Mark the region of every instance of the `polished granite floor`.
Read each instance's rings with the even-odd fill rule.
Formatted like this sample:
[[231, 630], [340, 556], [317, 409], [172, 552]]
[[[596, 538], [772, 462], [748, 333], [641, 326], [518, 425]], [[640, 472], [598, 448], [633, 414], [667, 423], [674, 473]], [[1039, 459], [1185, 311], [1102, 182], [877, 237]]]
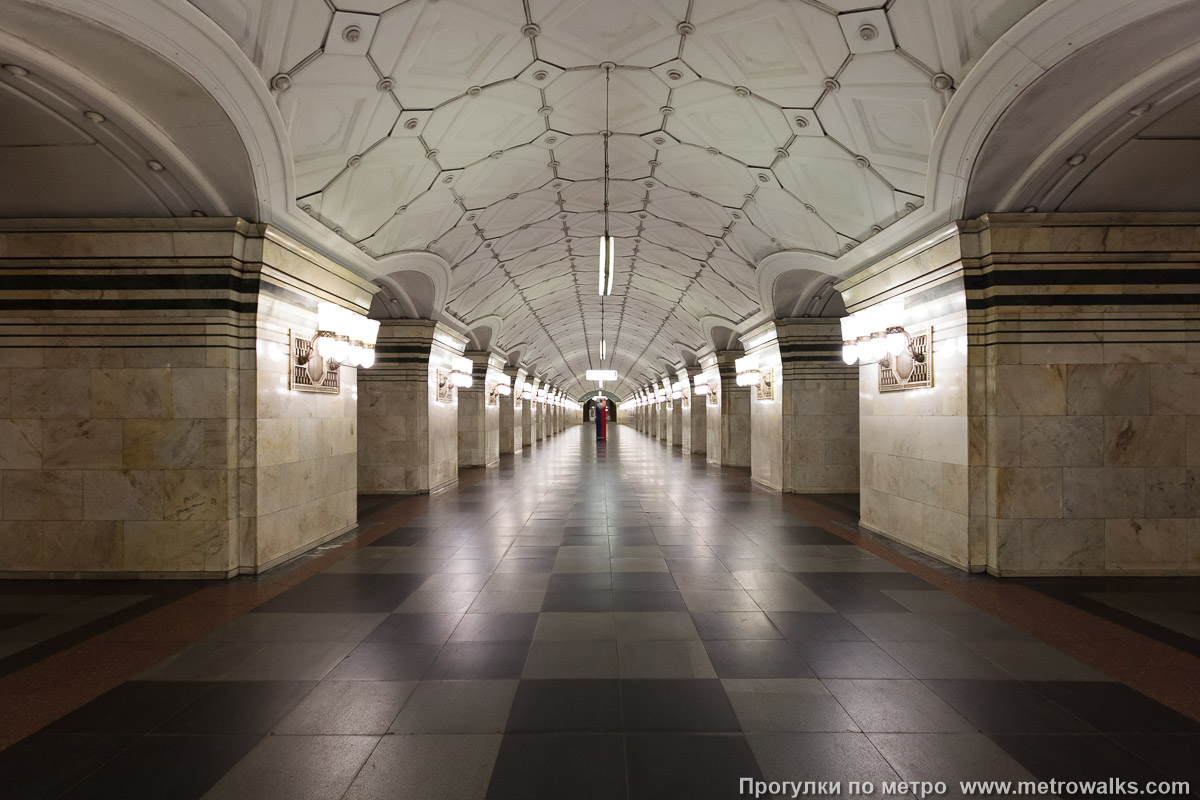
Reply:
[[945, 781], [957, 797], [959, 780], [1091, 779], [1188, 780], [1200, 792], [1200, 725], [789, 509], [780, 497], [751, 488], [743, 472], [717, 470], [623, 427], [605, 444], [597, 445], [587, 429], [572, 429], [430, 501], [348, 555], [0, 754], [0, 796], [7, 798], [405, 798], [461, 800], [519, 798], [735, 798], [743, 778], [773, 781]]

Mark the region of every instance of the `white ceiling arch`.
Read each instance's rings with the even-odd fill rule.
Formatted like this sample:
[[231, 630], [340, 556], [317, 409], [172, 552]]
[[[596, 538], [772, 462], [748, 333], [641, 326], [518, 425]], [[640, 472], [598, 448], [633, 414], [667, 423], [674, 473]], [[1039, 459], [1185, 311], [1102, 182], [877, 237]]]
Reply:
[[344, 0], [201, 0], [190, 6], [169, 0], [36, 0], [98, 21], [168, 57], [208, 88], [246, 140], [259, 196], [261, 221], [272, 222], [371, 278], [397, 270], [390, 262], [422, 250], [448, 265], [444, 313], [464, 328], [490, 314], [506, 319], [500, 349], [526, 343], [525, 359], [574, 381], [597, 360], [602, 305], [595, 293], [596, 177], [599, 62], [613, 60], [620, 101], [613, 104], [614, 196], [622, 210], [617, 290], [603, 302], [604, 333], [617, 368], [632, 377], [674, 352], [674, 341], [705, 345], [700, 318], [717, 313], [744, 328], [763, 317], [754, 269], [770, 254], [799, 249], [835, 258], [831, 274], [845, 275], [931, 230], [960, 212], [969, 166], [989, 128], [1015, 95], [1068, 54], [1131, 22], [1185, 0], [962, 0], [903, 0], [843, 3], [697, 0], [605, 0], [603, 18], [592, 20], [584, 0]]

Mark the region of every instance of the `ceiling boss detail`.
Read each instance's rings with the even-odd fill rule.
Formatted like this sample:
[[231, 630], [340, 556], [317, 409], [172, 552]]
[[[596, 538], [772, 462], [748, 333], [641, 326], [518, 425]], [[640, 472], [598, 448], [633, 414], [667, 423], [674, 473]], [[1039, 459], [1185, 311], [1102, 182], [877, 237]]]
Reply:
[[[706, 341], [701, 319], [714, 315], [738, 324], [760, 311], [754, 273], [762, 258], [785, 249], [837, 257], [922, 205], [930, 143], [963, 63], [951, 63], [970, 48], [945, 43], [982, 35], [943, 14], [936, 0], [877, 1], [663, 0], [263, 0], [259, 38], [241, 45], [258, 63], [291, 133], [298, 205], [374, 258], [427, 249], [453, 268], [445, 311], [466, 323], [496, 315], [505, 321], [494, 345], [551, 363], [564, 384], [600, 365], [595, 342], [606, 339], [610, 366], [634, 387], [664, 362], [678, 362], [680, 346], [701, 349]], [[599, 297], [591, 266], [607, 260]], [[192, 0], [199, 6], [232, 6], [235, 0]]]

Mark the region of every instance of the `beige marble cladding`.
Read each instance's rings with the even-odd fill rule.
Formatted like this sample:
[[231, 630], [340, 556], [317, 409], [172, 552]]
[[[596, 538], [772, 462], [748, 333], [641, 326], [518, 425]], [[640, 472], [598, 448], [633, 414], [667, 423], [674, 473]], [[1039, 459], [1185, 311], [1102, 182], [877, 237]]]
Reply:
[[701, 362], [706, 369], [710, 386], [717, 386], [715, 402], [708, 405], [708, 423], [706, 456], [709, 463], [725, 466], [749, 467], [751, 455], [751, 425], [750, 390], [736, 385], [735, 360], [745, 354], [740, 351], [718, 351], [709, 362]]
[[0, 221], [0, 294], [6, 301], [6, 347], [0, 350], [0, 417], [0, 574], [217, 577], [256, 570], [346, 529], [355, 522], [353, 372], [343, 368], [343, 395], [287, 397], [286, 347], [288, 327], [313, 328], [318, 298], [361, 310], [370, 302], [370, 285], [267, 227], [230, 219]]
[[783, 490], [784, 420], [783, 414], [784, 396], [782, 389], [783, 366], [774, 323], [769, 322], [740, 337], [746, 350], [744, 357], [751, 360], [764, 376], [768, 376], [774, 382], [774, 389], [768, 398], [759, 398], [757, 387], [745, 388], [749, 401], [750, 433], [749, 437], [751, 480], [777, 491]]
[[522, 398], [519, 409], [521, 416], [521, 439], [523, 447], [531, 447], [537, 442], [536, 425], [536, 404], [534, 399], [538, 382], [538, 379], [526, 377], [526, 382], [531, 388], [529, 399]]
[[781, 394], [783, 490], [796, 493], [843, 493], [859, 491], [859, 458], [858, 369], [844, 364], [841, 357], [841, 326], [838, 320], [810, 318], [775, 320], [782, 367], [782, 380], [776, 391]]
[[362, 493], [399, 494], [429, 493], [447, 487], [458, 480], [458, 391], [452, 389], [449, 402], [438, 399], [439, 372], [448, 376], [454, 358], [463, 355], [466, 339], [440, 323], [424, 320], [386, 320], [380, 327], [376, 366], [360, 377], [358, 408], [361, 441], [358, 456], [359, 486]]
[[504, 378], [502, 358], [485, 351], [468, 351], [464, 354], [473, 362], [473, 382], [470, 389], [458, 389], [458, 452], [459, 466], [488, 466], [498, 462], [500, 454], [500, 398], [491, 391]]
[[[934, 388], [886, 395], [875, 393], [874, 368], [862, 368], [863, 524], [910, 542], [959, 565], [1003, 575], [1134, 574], [1196, 574], [1200, 563], [1187, 538], [1200, 518], [1197, 435], [1200, 406], [1200, 310], [1194, 300], [1200, 287], [1200, 215], [1186, 214], [991, 215], [953, 226], [923, 252], [887, 260], [842, 285], [852, 311], [880, 300], [900, 302], [905, 324], [934, 323]], [[949, 527], [933, 540], [920, 538], [931, 522]], [[902, 412], [923, 410], [920, 421]]]
[[501, 454], [513, 454], [522, 450], [524, 446], [522, 431], [522, 404], [519, 389], [526, 376], [525, 370], [506, 366], [502, 373], [510, 378], [513, 391], [510, 395], [499, 397], [499, 448]]

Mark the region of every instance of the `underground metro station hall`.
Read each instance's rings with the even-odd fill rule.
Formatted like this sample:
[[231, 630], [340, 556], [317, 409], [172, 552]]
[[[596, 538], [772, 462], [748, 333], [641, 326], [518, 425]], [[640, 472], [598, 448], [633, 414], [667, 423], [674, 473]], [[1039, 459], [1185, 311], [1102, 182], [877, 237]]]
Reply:
[[30, 800], [732, 800], [736, 798], [1200, 798], [1200, 1], [1190, 0], [0, 0], [0, 799]]

